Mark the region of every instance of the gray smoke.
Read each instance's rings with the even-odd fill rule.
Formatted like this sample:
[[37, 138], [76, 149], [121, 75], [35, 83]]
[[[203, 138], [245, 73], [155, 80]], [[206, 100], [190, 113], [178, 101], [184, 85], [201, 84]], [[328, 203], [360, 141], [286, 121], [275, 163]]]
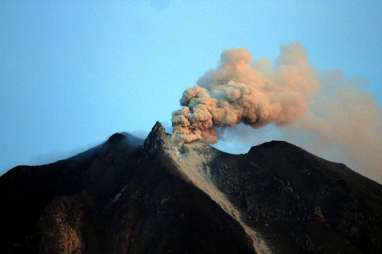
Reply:
[[[174, 139], [187, 143], [199, 140], [209, 143], [216, 143], [218, 139], [218, 131], [228, 127], [233, 127], [241, 123], [256, 128], [271, 124], [281, 127], [282, 136], [289, 140], [294, 140], [299, 144], [311, 151], [321, 154], [330, 151], [337, 150], [332, 154], [339, 154], [352, 161], [352, 165], [358, 168], [360, 172], [382, 181], [382, 175], [380, 170], [382, 149], [382, 111], [372, 94], [368, 93], [357, 80], [346, 80], [339, 71], [320, 73], [309, 63], [305, 49], [300, 44], [293, 44], [288, 46], [282, 47], [280, 55], [273, 66], [269, 60], [254, 60], [247, 49], [233, 49], [222, 52], [219, 66], [215, 69], [209, 71], [199, 78], [196, 85], [184, 91], [181, 101], [182, 108], [174, 112], [172, 117], [173, 133]], [[246, 139], [246, 134], [238, 135]], [[241, 128], [233, 128], [237, 131]]]
[[308, 63], [305, 51], [300, 45], [294, 44], [283, 48], [274, 68], [265, 61], [254, 62], [247, 49], [234, 49], [223, 52], [221, 58], [221, 63], [217, 69], [209, 71], [199, 79], [196, 86], [186, 90], [183, 94], [181, 101], [183, 108], [173, 113], [172, 121], [175, 137], [189, 143], [196, 140], [202, 140], [208, 143], [215, 143], [217, 139], [216, 127], [232, 127], [242, 122], [253, 127], [258, 128], [270, 123], [274, 123], [280, 126], [289, 124], [302, 116], [308, 109], [310, 99], [319, 86], [318, 78], [312, 66]]

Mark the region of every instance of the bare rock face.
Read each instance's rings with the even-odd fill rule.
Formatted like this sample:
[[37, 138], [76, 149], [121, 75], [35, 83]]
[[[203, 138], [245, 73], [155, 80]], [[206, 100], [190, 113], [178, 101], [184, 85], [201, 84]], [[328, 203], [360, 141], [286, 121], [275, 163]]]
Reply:
[[114, 134], [104, 143], [77, 156], [44, 166], [18, 166], [0, 177], [0, 200], [2, 204], [0, 211], [0, 253], [188, 253], [382, 253], [382, 186], [352, 171], [344, 165], [323, 160], [291, 144], [273, 141], [252, 148], [246, 155], [233, 155], [224, 153], [202, 143], [175, 144], [160, 123], [156, 123], [148, 137], [143, 141], [125, 133]]
[[382, 249], [382, 243], [377, 239], [382, 239], [382, 186], [354, 172], [342, 164], [330, 162], [319, 158], [295, 146], [285, 142], [273, 141], [253, 148], [245, 155], [237, 156], [221, 153], [210, 163], [210, 177], [214, 183], [240, 211], [243, 219], [248, 225], [260, 232], [276, 253], [379, 253]]

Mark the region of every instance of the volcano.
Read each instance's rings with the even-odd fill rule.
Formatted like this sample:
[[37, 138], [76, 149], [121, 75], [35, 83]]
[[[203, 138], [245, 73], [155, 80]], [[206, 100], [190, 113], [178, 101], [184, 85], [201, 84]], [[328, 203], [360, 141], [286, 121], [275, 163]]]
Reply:
[[245, 154], [237, 155], [227, 154], [201, 142], [186, 144], [175, 144], [158, 121], [146, 139], [142, 140], [126, 133], [115, 133], [106, 142], [73, 157], [43, 166], [17, 166], [0, 177], [1, 224], [0, 253], [167, 253], [382, 253], [382, 186], [351, 170], [343, 164], [327, 161], [287, 142], [273, 141], [253, 147]]

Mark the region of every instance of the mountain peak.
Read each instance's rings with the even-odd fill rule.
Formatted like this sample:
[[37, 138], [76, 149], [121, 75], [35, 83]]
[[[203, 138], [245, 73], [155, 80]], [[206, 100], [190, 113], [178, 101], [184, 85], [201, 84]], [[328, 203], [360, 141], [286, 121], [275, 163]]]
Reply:
[[107, 143], [114, 144], [120, 142], [126, 138], [127, 137], [123, 134], [118, 132], [116, 133], [115, 133], [111, 136], [108, 138]]
[[149, 134], [144, 142], [144, 150], [148, 153], [150, 154], [155, 153], [159, 149], [163, 148], [163, 145], [168, 142], [166, 141], [168, 140], [170, 135], [165, 132], [165, 129], [162, 124], [158, 121], [157, 121], [151, 130]]
[[165, 129], [162, 124], [158, 121], [157, 120], [153, 127], [151, 131], [153, 133], [165, 133]]

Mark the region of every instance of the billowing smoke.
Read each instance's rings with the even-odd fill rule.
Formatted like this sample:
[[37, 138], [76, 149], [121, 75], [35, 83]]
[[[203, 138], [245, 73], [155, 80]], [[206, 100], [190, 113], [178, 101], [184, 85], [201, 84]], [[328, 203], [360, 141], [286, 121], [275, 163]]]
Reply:
[[[231, 49], [222, 53], [219, 66], [215, 69], [209, 71], [200, 78], [195, 86], [184, 91], [181, 101], [182, 108], [174, 112], [172, 117], [173, 131], [173, 138], [187, 143], [199, 140], [209, 143], [216, 143], [219, 135], [228, 126], [231, 133], [238, 132], [243, 128], [235, 126], [241, 123], [255, 128], [259, 128], [269, 124], [281, 127], [279, 137], [293, 142], [315, 153], [332, 159], [349, 163], [353, 168], [366, 175], [382, 182], [382, 156], [382, 110], [373, 96], [364, 89], [361, 82], [357, 80], [346, 80], [339, 71], [317, 72], [309, 62], [304, 48], [297, 43], [281, 48], [281, 53], [274, 65], [268, 60], [253, 60], [247, 49]], [[251, 139], [243, 132], [232, 136]]]
[[202, 140], [208, 143], [217, 143], [216, 127], [232, 127], [242, 122], [256, 128], [272, 123], [282, 126], [292, 123], [303, 115], [308, 110], [309, 102], [319, 86], [318, 78], [312, 66], [308, 63], [305, 51], [300, 45], [294, 44], [283, 49], [275, 67], [265, 60], [254, 62], [249, 52], [245, 49], [234, 49], [223, 52], [221, 56], [221, 63], [217, 69], [209, 71], [198, 80], [197, 85], [185, 91], [181, 100], [183, 108], [173, 113], [172, 122], [175, 136], [186, 142], [191, 142], [197, 140]]

